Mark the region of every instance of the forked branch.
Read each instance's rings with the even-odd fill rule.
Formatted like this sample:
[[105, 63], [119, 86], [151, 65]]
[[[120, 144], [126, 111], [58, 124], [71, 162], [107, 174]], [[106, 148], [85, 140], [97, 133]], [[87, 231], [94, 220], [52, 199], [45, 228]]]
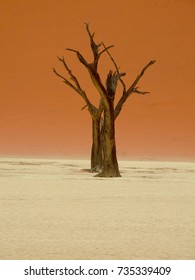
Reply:
[[127, 99], [132, 93], [142, 94], [144, 94], [142, 95], [150, 93], [146, 91], [140, 91], [136, 86], [139, 81], [144, 74], [147, 69], [156, 62], [155, 60], [151, 60], [142, 70], [135, 80], [134, 81], [127, 91], [123, 92], [123, 94], [119, 100], [115, 108], [114, 115], [115, 119], [116, 119], [120, 112], [122, 108], [122, 107]]
[[[142, 70], [140, 73], [134, 81], [127, 91], [127, 93], [128, 95], [134, 92], [136, 86], [139, 81], [144, 74], [148, 67], [149, 67], [155, 63], [157, 61], [155, 60], [151, 60]], [[137, 92], [140, 93], [142, 92]]]
[[101, 55], [107, 50], [113, 47], [113, 45], [106, 47], [101, 51], [100, 52], [100, 48], [103, 44], [102, 43], [96, 44], [94, 40], [94, 37], [95, 33], [91, 33], [89, 29], [89, 25], [90, 24], [86, 23], [86, 29], [89, 36], [91, 49], [93, 54], [94, 59], [92, 63], [94, 70], [97, 71], [98, 63], [99, 60]]
[[55, 68], [53, 68], [53, 72], [59, 77], [63, 80], [63, 82], [73, 89], [75, 91], [85, 100], [86, 104], [87, 107], [88, 105], [88, 109], [92, 115], [97, 109], [92, 104], [89, 100], [85, 92], [81, 87], [79, 82], [75, 75], [72, 73], [71, 69], [70, 69], [65, 61], [64, 57], [60, 58], [59, 56], [58, 59], [63, 65], [70, 77], [70, 80], [74, 81], [72, 82], [71, 82], [65, 77], [57, 72]]
[[[106, 51], [114, 65], [117, 73], [119, 73], [119, 68], [116, 63], [110, 52], [107, 50], [110, 48], [106, 48], [105, 44], [102, 42], [102, 44], [104, 47], [104, 51]], [[120, 81], [123, 87], [123, 95], [126, 91], [126, 86], [124, 82], [121, 77], [119, 77], [119, 81]], [[123, 76], [126, 75], [125, 72]]]

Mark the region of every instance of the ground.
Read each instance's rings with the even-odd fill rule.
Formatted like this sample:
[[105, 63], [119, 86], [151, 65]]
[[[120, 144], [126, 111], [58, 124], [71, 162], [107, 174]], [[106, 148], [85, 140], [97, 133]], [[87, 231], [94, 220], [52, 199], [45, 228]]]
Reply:
[[0, 217], [0, 259], [119, 259], [195, 259], [195, 186], [195, 163], [181, 162], [165, 162], [123, 161], [119, 162], [122, 178], [96, 178], [93, 173], [88, 173], [86, 169], [91, 165], [85, 160], [28, 159], [16, 158], [8, 159], [0, 158], [0, 202], [1, 206]]

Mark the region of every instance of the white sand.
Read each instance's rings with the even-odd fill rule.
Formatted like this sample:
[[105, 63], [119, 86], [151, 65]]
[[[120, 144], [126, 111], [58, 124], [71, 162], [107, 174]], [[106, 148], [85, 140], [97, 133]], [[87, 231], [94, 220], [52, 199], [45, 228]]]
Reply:
[[195, 259], [195, 163], [140, 162], [120, 161], [120, 167], [123, 178], [105, 179], [95, 178], [94, 175], [82, 170], [89, 167], [89, 161], [67, 160], [9, 159], [0, 158], [0, 259]]

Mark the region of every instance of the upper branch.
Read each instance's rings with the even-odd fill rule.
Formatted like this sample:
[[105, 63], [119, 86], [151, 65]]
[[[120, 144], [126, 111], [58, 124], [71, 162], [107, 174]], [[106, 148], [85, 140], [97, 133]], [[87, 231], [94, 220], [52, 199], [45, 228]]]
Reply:
[[90, 43], [94, 58], [93, 65], [94, 63], [94, 68], [97, 69], [97, 67], [99, 56], [99, 49], [101, 45], [102, 44], [96, 44], [94, 40], [94, 37], [95, 33], [91, 34], [90, 30], [89, 29], [89, 24], [86, 23], [86, 29], [90, 39]]
[[69, 75], [75, 84], [78, 89], [84, 93], [84, 90], [82, 90], [77, 78], [76, 78], [75, 74], [74, 76], [71, 70], [68, 66], [64, 59], [64, 57], [60, 58], [59, 56], [58, 58], [60, 62], [62, 62]]
[[101, 51], [100, 52], [100, 48], [103, 44], [102, 43], [96, 44], [94, 40], [94, 37], [95, 33], [91, 33], [89, 29], [89, 24], [86, 23], [86, 29], [90, 39], [90, 43], [91, 49], [92, 50], [94, 59], [92, 64], [94, 68], [95, 71], [97, 71], [98, 63], [101, 55], [107, 50], [113, 47], [113, 45], [106, 47]]
[[87, 106], [88, 106], [88, 111], [89, 109], [90, 113], [94, 113], [96, 110], [95, 106], [93, 106], [91, 102], [89, 100], [85, 92], [81, 87], [79, 83], [77, 78], [76, 77], [72, 72], [65, 61], [64, 57], [60, 58], [59, 56], [58, 58], [61, 63], [62, 63], [70, 77], [70, 78], [73, 82], [73, 83], [71, 82], [66, 78], [62, 75], [57, 72], [55, 68], [53, 68], [53, 72], [59, 77], [63, 80], [63, 82], [67, 84], [70, 87], [76, 91], [85, 101]]
[[[92, 63], [88, 63], [86, 59], [83, 56], [78, 50], [68, 48], [67, 50], [76, 53], [77, 57], [81, 64], [83, 64], [87, 69], [90, 75], [92, 81], [96, 88], [99, 92], [101, 96], [105, 103], [106, 101], [107, 91], [102, 82], [99, 74], [97, 69], [98, 67], [98, 63], [100, 58], [103, 53], [108, 52], [108, 48], [109, 49], [114, 46], [113, 45], [106, 47], [106, 46], [101, 43], [100, 44], [96, 44], [94, 40], [95, 33], [91, 33], [89, 29], [89, 24], [86, 24], [86, 28], [88, 35], [90, 39], [90, 43], [91, 49], [93, 53], [93, 61]], [[112, 83], [113, 83], [115, 79], [116, 79], [115, 84], [119, 78], [120, 80], [121, 74], [120, 75], [117, 68], [117, 75], [115, 75], [112, 78]], [[104, 49], [100, 51], [100, 47], [103, 45], [104, 47]], [[117, 76], [117, 80], [116, 77]]]
[[75, 52], [80, 62], [86, 67], [89, 65], [85, 59], [81, 54], [79, 51], [69, 48], [66, 48], [66, 50], [70, 51]]
[[119, 100], [115, 108], [114, 113], [115, 119], [116, 119], [120, 112], [122, 108], [122, 107], [127, 99], [132, 93], [145, 94], [149, 93], [150, 92], [142, 91], [138, 90], [138, 87], [136, 87], [137, 84], [141, 78], [144, 74], [148, 67], [149, 67], [155, 63], [156, 62], [155, 60], [151, 60], [142, 70], [135, 80], [134, 81], [127, 91], [125, 91]]
[[[105, 45], [102, 41], [102, 45], [104, 46], [104, 51], [106, 51], [114, 65], [117, 73], [119, 74], [119, 68], [116, 63], [114, 59], [108, 50], [108, 47], [107, 49]], [[119, 77], [119, 81], [120, 81], [123, 87], [123, 93], [127, 92], [126, 91], [126, 86], [124, 82], [121, 77]], [[123, 76], [126, 75], [124, 72]]]
[[106, 94], [106, 90], [101, 81], [101, 79], [97, 71], [97, 69], [98, 68], [94, 67], [94, 63], [88, 63], [79, 51], [72, 49], [69, 48], [65, 50], [71, 51], [76, 53], [77, 57], [81, 64], [83, 64], [87, 69], [89, 73], [93, 83], [103, 99], [104, 99]]
[[77, 88], [69, 81], [63, 76], [57, 72], [55, 68], [53, 68], [53, 70], [54, 74], [61, 78], [63, 81], [65, 83], [70, 87], [80, 94], [81, 95]]
[[[137, 84], [141, 78], [144, 74], [148, 67], [149, 67], [155, 63], [157, 61], [155, 60], [151, 60], [142, 70], [135, 80], [134, 81], [127, 91], [127, 94], [132, 94], [130, 93], [136, 92], [136, 88], [135, 88]], [[140, 93], [142, 92], [138, 92], [136, 93]]]

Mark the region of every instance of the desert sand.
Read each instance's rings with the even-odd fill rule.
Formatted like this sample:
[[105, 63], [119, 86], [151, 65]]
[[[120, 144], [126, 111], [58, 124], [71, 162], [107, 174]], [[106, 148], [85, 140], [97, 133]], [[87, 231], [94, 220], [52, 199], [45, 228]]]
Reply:
[[0, 259], [118, 259], [195, 259], [195, 162], [163, 162], [141, 161], [119, 161], [122, 178], [96, 178], [93, 174], [86, 171], [90, 164], [88, 160], [11, 158], [0, 158]]

